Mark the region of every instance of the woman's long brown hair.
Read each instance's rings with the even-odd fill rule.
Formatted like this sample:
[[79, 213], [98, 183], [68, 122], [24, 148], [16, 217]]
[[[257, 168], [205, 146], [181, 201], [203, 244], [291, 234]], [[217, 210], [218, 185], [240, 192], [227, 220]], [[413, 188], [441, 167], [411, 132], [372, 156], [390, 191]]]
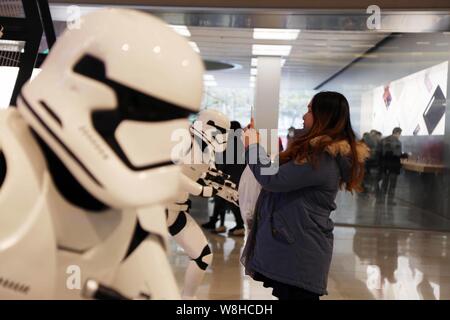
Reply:
[[[308, 132], [295, 138], [286, 151], [280, 153], [280, 163], [284, 163], [294, 159], [297, 163], [305, 160], [315, 166], [317, 165], [320, 154], [324, 152], [325, 148], [329, 145], [344, 140], [348, 142], [351, 148], [350, 160], [352, 164], [352, 168], [349, 181], [345, 182], [341, 182], [341, 188], [345, 183], [345, 189], [349, 191], [360, 191], [362, 182], [364, 175], [364, 164], [358, 161], [356, 137], [351, 124], [348, 100], [341, 93], [324, 91], [316, 94], [311, 101], [311, 109], [313, 117], [313, 124]], [[320, 136], [327, 136], [332, 139], [320, 139], [318, 143], [311, 145], [309, 141]]]

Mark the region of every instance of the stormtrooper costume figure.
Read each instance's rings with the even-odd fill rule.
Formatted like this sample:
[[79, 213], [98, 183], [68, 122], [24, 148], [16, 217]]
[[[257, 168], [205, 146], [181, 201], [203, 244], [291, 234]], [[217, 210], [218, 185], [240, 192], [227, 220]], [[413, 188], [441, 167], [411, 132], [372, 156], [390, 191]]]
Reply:
[[189, 194], [197, 196], [208, 197], [215, 195], [218, 191], [211, 186], [203, 179], [211, 168], [215, 168], [215, 152], [224, 152], [227, 142], [227, 136], [230, 125], [229, 119], [221, 112], [214, 110], [205, 110], [200, 112], [198, 118], [190, 127], [190, 146], [181, 159], [183, 173], [187, 178], [191, 182], [184, 185], [188, 187], [187, 192], [181, 194], [175, 203], [168, 206], [168, 221], [169, 231], [178, 245], [180, 245], [192, 260], [189, 263], [186, 271], [182, 293], [182, 299], [196, 299], [196, 292], [201, 283], [205, 272], [212, 259], [212, 254], [207, 240], [200, 227], [190, 215], [189, 212], [190, 207]]
[[0, 113], [0, 299], [78, 299], [82, 298], [179, 299], [180, 295], [166, 255], [167, 230], [165, 204], [174, 200], [184, 187], [181, 167], [173, 164], [171, 135], [174, 130], [189, 128], [188, 115], [198, 111], [201, 101], [203, 85], [203, 63], [185, 39], [160, 20], [142, 12], [120, 9], [103, 9], [82, 17], [80, 29], [65, 30], [43, 64], [41, 73], [31, 82], [25, 83], [17, 102], [18, 109], [10, 108]]

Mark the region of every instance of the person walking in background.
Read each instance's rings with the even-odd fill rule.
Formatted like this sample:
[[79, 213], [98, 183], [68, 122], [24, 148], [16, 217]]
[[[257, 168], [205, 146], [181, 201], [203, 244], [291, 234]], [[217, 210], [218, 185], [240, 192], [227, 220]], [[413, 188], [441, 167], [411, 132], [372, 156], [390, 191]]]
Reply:
[[[231, 121], [230, 132], [227, 144], [227, 149], [222, 153], [216, 155], [216, 168], [229, 175], [230, 175], [230, 180], [237, 185], [246, 166], [244, 156], [244, 148], [241, 137], [242, 131], [241, 124], [237, 121]], [[231, 211], [235, 219], [236, 223], [235, 227], [229, 230], [228, 235], [244, 236], [245, 234], [244, 224], [239, 207], [234, 204], [223, 199], [215, 195], [214, 202], [214, 209], [213, 214], [208, 222], [202, 225], [203, 228], [211, 230], [217, 233], [225, 232], [225, 215], [227, 211]], [[220, 219], [220, 226], [216, 228], [217, 219]]]
[[264, 167], [273, 165], [263, 147], [259, 145], [257, 131], [250, 128], [243, 133], [246, 149], [246, 159], [251, 170], [262, 188], [257, 201], [251, 230], [248, 235], [241, 261], [245, 267], [245, 272], [255, 280], [263, 282], [265, 287], [273, 287], [272, 294], [280, 299], [295, 299], [318, 300], [321, 295], [327, 294], [327, 282], [333, 249], [333, 223], [330, 218], [330, 213], [336, 209], [335, 199], [339, 189], [344, 188], [348, 191], [360, 191], [364, 173], [364, 161], [369, 155], [369, 150], [363, 143], [357, 142], [351, 125], [348, 101], [342, 94], [335, 92], [320, 92], [313, 97], [303, 118], [306, 133], [297, 137], [279, 157], [279, 167], [277, 173], [270, 175], [264, 175]]
[[378, 145], [380, 141], [378, 134], [382, 134], [375, 130], [371, 130], [370, 133], [364, 133], [361, 141], [365, 143], [370, 150], [370, 157], [366, 160], [365, 165], [365, 174], [363, 184], [364, 191], [361, 194], [366, 195], [377, 190], [377, 182], [379, 163], [379, 158], [378, 151], [379, 153]]
[[382, 133], [379, 131], [375, 130], [371, 130], [372, 139], [374, 140], [375, 144], [375, 149], [372, 151], [371, 149], [371, 157], [373, 157], [373, 166], [371, 169], [371, 174], [374, 180], [373, 181], [373, 186], [374, 186], [373, 190], [376, 196], [380, 193], [380, 182], [382, 179], [382, 173], [380, 161], [381, 157], [381, 147]]
[[396, 126], [393, 130], [391, 135], [381, 140], [380, 145], [380, 154], [381, 184], [381, 189], [378, 195], [378, 201], [383, 203], [387, 196], [388, 204], [394, 205], [396, 204], [394, 200], [396, 184], [397, 184], [397, 179], [401, 169], [402, 147], [401, 141], [399, 139], [401, 135], [402, 129]]

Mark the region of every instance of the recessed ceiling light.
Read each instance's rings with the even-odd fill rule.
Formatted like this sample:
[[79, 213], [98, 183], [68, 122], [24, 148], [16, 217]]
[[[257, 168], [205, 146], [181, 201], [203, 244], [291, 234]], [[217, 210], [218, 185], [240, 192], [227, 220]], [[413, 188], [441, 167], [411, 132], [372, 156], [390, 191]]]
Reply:
[[370, 44], [369, 44], [351, 44], [350, 46], [354, 48], [370, 48], [374, 46]]
[[217, 82], [213, 80], [214, 81], [204, 81], [204, 85], [208, 87], [213, 87], [217, 86]]
[[191, 45], [192, 49], [198, 53], [200, 53], [200, 51], [197, 44], [194, 42], [190, 41], [189, 44]]
[[181, 35], [186, 37], [190, 37], [191, 35], [190, 31], [189, 30], [186, 26], [182, 25], [170, 25], [177, 33]]
[[253, 38], [256, 39], [277, 40], [296, 40], [300, 31], [299, 29], [275, 29], [259, 28], [255, 28], [253, 34]]
[[265, 45], [255, 44], [253, 45], [252, 46], [252, 54], [254, 55], [281, 56], [287, 56], [289, 55], [292, 48], [292, 46], [290, 45]]
[[[251, 58], [251, 67], [257, 67], [258, 59], [259, 58]], [[281, 59], [281, 66], [285, 66], [284, 65], [286, 61], [286, 59]]]
[[214, 75], [206, 74], [205, 73], [203, 77], [205, 81], [215, 81], [215, 79]]

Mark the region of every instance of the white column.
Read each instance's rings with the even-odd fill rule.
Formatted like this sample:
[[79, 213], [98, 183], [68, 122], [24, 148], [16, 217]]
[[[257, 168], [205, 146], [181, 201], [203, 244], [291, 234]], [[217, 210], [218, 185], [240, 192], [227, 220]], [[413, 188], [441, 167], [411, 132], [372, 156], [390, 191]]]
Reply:
[[[255, 87], [255, 98], [254, 115], [255, 127], [258, 129], [267, 129], [269, 134], [266, 138], [261, 134], [261, 143], [266, 146], [268, 153], [277, 153], [278, 149], [272, 150], [276, 145], [278, 148], [278, 134], [276, 130], [271, 137], [270, 133], [272, 129], [278, 129], [279, 109], [279, 98], [281, 74], [281, 57], [258, 57], [256, 84]], [[272, 148], [270, 145], [269, 141], [276, 141], [276, 143], [272, 142]]]

